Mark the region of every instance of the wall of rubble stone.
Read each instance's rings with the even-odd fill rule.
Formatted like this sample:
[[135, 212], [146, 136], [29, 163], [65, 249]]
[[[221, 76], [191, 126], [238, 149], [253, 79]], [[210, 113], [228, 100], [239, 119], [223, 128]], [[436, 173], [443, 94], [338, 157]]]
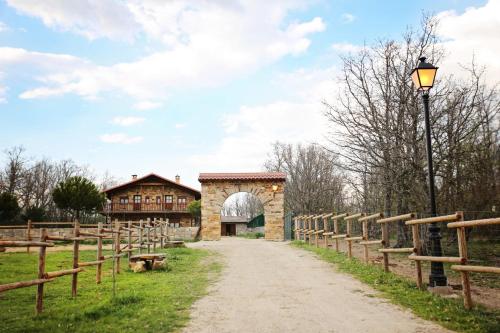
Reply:
[[[193, 240], [198, 232], [199, 227], [180, 227], [178, 228], [168, 228], [168, 234], [175, 240]], [[0, 239], [26, 239], [26, 229], [0, 229]], [[54, 235], [62, 236], [71, 237], [73, 233], [73, 228], [47, 228], [49, 234]], [[34, 228], [31, 233], [33, 240], [40, 236], [39, 235], [40, 229]], [[93, 233], [97, 233], [97, 228], [81, 228], [88, 232]]]

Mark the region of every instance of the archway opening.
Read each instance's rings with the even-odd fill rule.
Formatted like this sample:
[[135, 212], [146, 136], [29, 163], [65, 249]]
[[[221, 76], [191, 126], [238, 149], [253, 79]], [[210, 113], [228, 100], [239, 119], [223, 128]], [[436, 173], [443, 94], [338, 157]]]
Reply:
[[229, 196], [224, 202], [220, 213], [221, 219], [221, 236], [233, 236], [251, 233], [261, 234], [263, 237], [264, 231], [265, 218], [264, 215], [264, 206], [260, 199], [254, 194], [247, 192], [238, 192]]

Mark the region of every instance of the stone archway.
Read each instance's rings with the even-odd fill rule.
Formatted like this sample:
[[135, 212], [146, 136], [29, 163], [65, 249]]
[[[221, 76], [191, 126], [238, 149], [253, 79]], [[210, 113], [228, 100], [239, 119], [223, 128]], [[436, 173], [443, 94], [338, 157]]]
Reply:
[[248, 192], [258, 197], [264, 206], [264, 213], [266, 222], [265, 227], [265, 239], [280, 241], [284, 240], [284, 189], [286, 178], [285, 173], [271, 172], [264, 172], [260, 173], [200, 173], [199, 178], [201, 185], [201, 235], [203, 240], [220, 240], [221, 236], [221, 213], [222, 205], [229, 196], [235, 193], [242, 192]]

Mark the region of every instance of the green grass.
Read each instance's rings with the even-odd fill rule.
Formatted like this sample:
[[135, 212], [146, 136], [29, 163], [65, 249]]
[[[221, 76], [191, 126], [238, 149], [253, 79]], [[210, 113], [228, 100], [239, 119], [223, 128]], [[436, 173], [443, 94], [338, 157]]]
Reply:
[[394, 303], [410, 309], [419, 317], [437, 322], [443, 326], [450, 329], [463, 332], [500, 332], [500, 312], [477, 306], [468, 312], [463, 306], [462, 299], [453, 299], [443, 298], [418, 289], [413, 281], [392, 273], [385, 273], [379, 266], [367, 265], [355, 258], [350, 260], [343, 254], [328, 249], [311, 246], [301, 241], [294, 241], [291, 245], [316, 253], [321, 259], [334, 264], [341, 271], [349, 274], [379, 291], [381, 296], [388, 299]]
[[[65, 276], [45, 285], [44, 312], [38, 316], [34, 315], [36, 287], [17, 289], [0, 294], [0, 332], [166, 332], [177, 331], [189, 321], [189, 309], [193, 302], [205, 294], [209, 282], [219, 272], [221, 267], [218, 261], [214, 260], [213, 253], [202, 250], [183, 248], [174, 248], [156, 251], [166, 253], [169, 267], [164, 271], [151, 271], [143, 273], [133, 273], [127, 267], [127, 259], [122, 259], [122, 271], [116, 278], [116, 298], [112, 297], [112, 284], [111, 261], [107, 261], [103, 268], [103, 282], [97, 286], [95, 282], [95, 268], [86, 268], [85, 272], [79, 274], [79, 287], [77, 299], [71, 299], [71, 276]], [[0, 254], [0, 284], [36, 278], [37, 262], [37, 254], [15, 253]], [[52, 271], [70, 268], [72, 260], [72, 251], [47, 253], [47, 271]], [[81, 261], [95, 260], [95, 251], [80, 251]]]
[[264, 238], [264, 233], [260, 232], [248, 232], [244, 233], [240, 233], [236, 236], [239, 237], [250, 239], [253, 239]]

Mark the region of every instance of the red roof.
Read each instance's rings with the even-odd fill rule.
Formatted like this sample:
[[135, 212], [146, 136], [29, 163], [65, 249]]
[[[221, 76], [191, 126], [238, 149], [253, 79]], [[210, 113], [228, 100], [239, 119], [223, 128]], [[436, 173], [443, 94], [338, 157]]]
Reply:
[[146, 179], [147, 178], [152, 177], [156, 177], [163, 181], [164, 181], [178, 187], [183, 188], [191, 192], [194, 192], [197, 200], [201, 197], [201, 192], [197, 190], [182, 184], [178, 184], [177, 182], [173, 181], [153, 173], [148, 174], [148, 175], [134, 179], [128, 182], [109, 188], [103, 191], [104, 193], [108, 193], [118, 189]]
[[243, 180], [269, 180], [286, 181], [286, 174], [282, 172], [255, 172], [253, 173], [200, 173], [198, 180], [201, 182], [222, 180], [236, 180], [234, 181]]

